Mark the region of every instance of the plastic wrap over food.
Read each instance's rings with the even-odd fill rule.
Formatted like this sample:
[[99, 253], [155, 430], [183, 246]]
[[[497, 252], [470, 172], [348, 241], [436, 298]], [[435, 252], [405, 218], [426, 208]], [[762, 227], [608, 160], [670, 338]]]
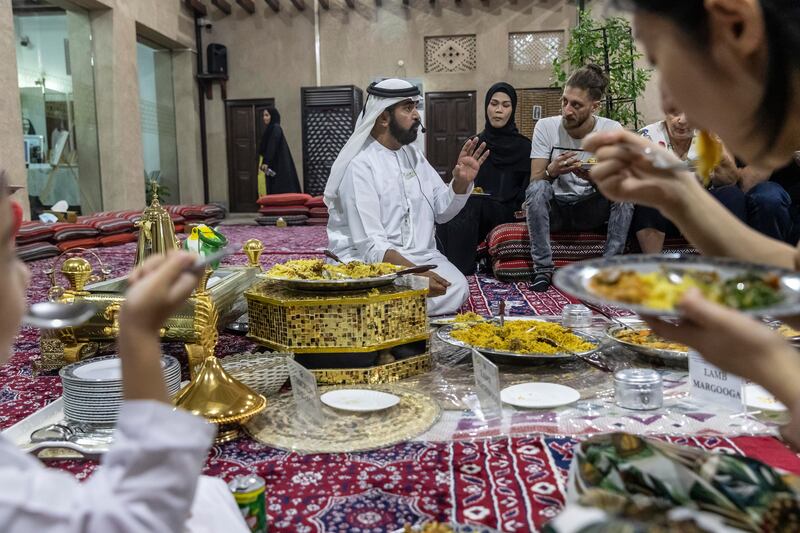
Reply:
[[[590, 326], [575, 331], [597, 341], [597, 349], [585, 357], [521, 359], [517, 362], [508, 357], [495, 357], [490, 350], [483, 352], [498, 365], [501, 388], [528, 383], [551, 383], [571, 388], [579, 393], [579, 399], [563, 406], [534, 409], [515, 407], [504, 402], [500, 418], [485, 416], [478, 400], [472, 364], [472, 352], [468, 347], [453, 345], [441, 339], [449, 337], [436, 330], [432, 333], [432, 349], [434, 368], [429, 372], [403, 381], [402, 385], [432, 396], [444, 409], [439, 421], [417, 439], [435, 441], [466, 440], [505, 435], [543, 434], [581, 436], [620, 431], [643, 435], [664, 435], [685, 436], [718, 434], [733, 435], [777, 435], [778, 424], [786, 422], [787, 413], [752, 409], [730, 410], [691, 399], [688, 369], [688, 349], [650, 336], [643, 322], [633, 317], [611, 320], [595, 315]], [[632, 409], [620, 407], [615, 398], [615, 373], [621, 369], [655, 369], [660, 377], [660, 408]], [[559, 323], [562, 317], [538, 316], [505, 320], [541, 320]]]

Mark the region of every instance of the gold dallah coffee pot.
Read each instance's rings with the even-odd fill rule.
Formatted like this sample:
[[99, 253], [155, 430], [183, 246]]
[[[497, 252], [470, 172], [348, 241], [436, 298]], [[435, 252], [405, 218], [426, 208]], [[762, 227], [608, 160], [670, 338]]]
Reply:
[[175, 228], [169, 213], [158, 201], [158, 186], [157, 182], [151, 182], [152, 198], [151, 205], [144, 210], [141, 218], [136, 224], [140, 231], [138, 239], [137, 250], [135, 265], [139, 265], [149, 256], [155, 254], [165, 254], [171, 250], [180, 249], [180, 244], [175, 234]]

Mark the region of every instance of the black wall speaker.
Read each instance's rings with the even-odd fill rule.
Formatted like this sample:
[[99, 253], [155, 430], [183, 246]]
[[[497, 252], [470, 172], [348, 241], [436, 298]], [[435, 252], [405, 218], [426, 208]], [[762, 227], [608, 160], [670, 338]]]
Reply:
[[228, 71], [227, 66], [227, 49], [225, 45], [214, 43], [210, 43], [207, 47], [207, 65], [209, 74], [220, 74], [227, 75]]

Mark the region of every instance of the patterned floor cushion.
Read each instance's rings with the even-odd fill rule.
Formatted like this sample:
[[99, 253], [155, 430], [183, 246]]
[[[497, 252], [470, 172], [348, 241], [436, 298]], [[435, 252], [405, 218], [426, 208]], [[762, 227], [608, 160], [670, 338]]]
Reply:
[[258, 224], [265, 225], [274, 226], [279, 218], [283, 218], [286, 223], [291, 226], [300, 225], [306, 225], [308, 218], [306, 215], [290, 215], [281, 217], [277, 216], [259, 216], [255, 219]]
[[306, 220], [307, 225], [320, 226], [326, 226], [328, 222], [328, 218], [308, 218], [307, 222]]
[[[533, 272], [527, 223], [510, 223], [501, 225], [491, 231], [487, 239], [489, 254], [492, 260], [492, 267], [496, 278], [502, 280], [510, 280], [530, 279]], [[563, 266], [573, 262], [602, 256], [604, 248], [606, 236], [598, 233], [559, 232], [551, 234], [551, 246], [555, 266]], [[674, 253], [693, 254], [697, 251], [682, 238], [665, 240], [664, 253]], [[635, 250], [629, 242], [624, 253], [633, 253]]]
[[259, 214], [266, 216], [290, 216], [303, 215], [308, 216], [310, 209], [304, 206], [264, 206], [259, 209]]

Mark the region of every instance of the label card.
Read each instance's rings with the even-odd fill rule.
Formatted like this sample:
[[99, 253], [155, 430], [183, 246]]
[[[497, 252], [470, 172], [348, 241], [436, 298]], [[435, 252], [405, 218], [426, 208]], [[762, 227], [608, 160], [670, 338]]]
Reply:
[[692, 399], [721, 406], [733, 411], [740, 412], [745, 408], [742, 393], [745, 382], [742, 378], [722, 370], [708, 362], [698, 353], [694, 351], [689, 351], [689, 360], [690, 395]]
[[288, 361], [292, 391], [296, 409], [296, 413], [307, 422], [319, 425], [323, 425], [325, 421], [325, 416], [322, 410], [322, 404], [320, 400], [316, 380], [314, 374], [298, 363], [292, 360]]
[[477, 350], [473, 349], [472, 356], [476, 388], [481, 408], [486, 419], [496, 418], [502, 416], [502, 402], [500, 394], [500, 380], [498, 367]]

